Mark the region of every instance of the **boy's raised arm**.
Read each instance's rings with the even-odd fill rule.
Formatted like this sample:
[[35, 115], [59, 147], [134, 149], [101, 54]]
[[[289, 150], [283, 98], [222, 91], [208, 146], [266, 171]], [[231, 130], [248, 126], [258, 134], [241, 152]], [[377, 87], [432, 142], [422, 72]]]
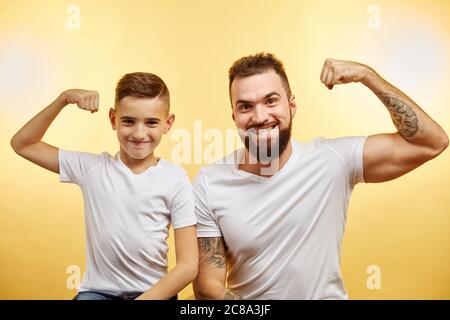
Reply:
[[15, 134], [11, 140], [11, 145], [15, 152], [24, 158], [46, 169], [47, 169], [59, 174], [58, 148], [41, 141], [47, 129], [63, 108], [69, 104], [76, 103], [80, 109], [91, 111], [91, 113], [98, 111], [99, 99], [98, 92], [89, 90], [77, 89], [70, 89], [60, 94], [58, 98], [29, 121]]

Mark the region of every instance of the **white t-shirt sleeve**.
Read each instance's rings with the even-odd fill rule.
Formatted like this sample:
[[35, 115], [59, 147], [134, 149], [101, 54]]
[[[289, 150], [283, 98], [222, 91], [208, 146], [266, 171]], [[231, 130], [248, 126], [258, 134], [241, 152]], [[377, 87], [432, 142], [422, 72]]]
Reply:
[[194, 185], [195, 205], [195, 212], [197, 220], [197, 237], [222, 237], [222, 233], [213, 213], [209, 207], [207, 197], [207, 185], [206, 180], [204, 176], [201, 171], [194, 180], [193, 185]]
[[184, 174], [176, 181], [174, 188], [174, 194], [172, 200], [172, 204], [170, 208], [171, 220], [172, 225], [174, 229], [183, 228], [181, 227], [191, 226], [196, 224], [195, 212], [194, 211], [195, 203], [192, 186], [187, 175], [188, 174]]
[[90, 171], [101, 163], [101, 155], [84, 152], [69, 151], [63, 149], [59, 149], [58, 153], [59, 165], [59, 173], [60, 181], [63, 182], [74, 183], [79, 185], [83, 179]]
[[340, 158], [344, 164], [346, 168], [349, 179], [350, 186], [354, 186], [358, 183], [365, 183], [364, 177], [363, 166], [363, 154], [364, 146], [367, 136], [358, 136], [354, 137], [345, 137], [333, 139], [327, 139], [326, 142], [327, 146], [333, 150]]

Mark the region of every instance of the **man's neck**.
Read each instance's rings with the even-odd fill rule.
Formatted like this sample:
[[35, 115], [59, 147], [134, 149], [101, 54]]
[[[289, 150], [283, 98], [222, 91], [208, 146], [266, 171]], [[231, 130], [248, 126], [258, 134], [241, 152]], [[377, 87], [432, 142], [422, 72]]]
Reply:
[[250, 163], [250, 158], [254, 162], [254, 157], [251, 156], [248, 149], [244, 148], [244, 159], [243, 163], [239, 163], [238, 167], [240, 171], [241, 170], [260, 176], [266, 177], [270, 177], [274, 175], [283, 168], [283, 167], [287, 162], [292, 154], [292, 144], [290, 139], [286, 148], [279, 157], [271, 159], [269, 163], [262, 163], [258, 160], [256, 163]]

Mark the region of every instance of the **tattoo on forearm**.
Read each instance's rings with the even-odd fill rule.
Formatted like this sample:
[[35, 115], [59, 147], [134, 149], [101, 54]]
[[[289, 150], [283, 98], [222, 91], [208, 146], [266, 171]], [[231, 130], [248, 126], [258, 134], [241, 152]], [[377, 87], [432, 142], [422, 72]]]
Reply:
[[201, 265], [207, 265], [212, 267], [216, 267], [220, 268], [225, 266], [225, 249], [223, 239], [219, 237], [215, 237], [213, 238], [198, 238], [198, 241], [200, 253], [200, 261], [199, 261]]
[[242, 298], [238, 295], [232, 292], [231, 290], [227, 289], [226, 291], [224, 300], [242, 300]]
[[418, 119], [416, 114], [414, 110], [406, 103], [397, 97], [392, 94], [384, 92], [376, 93], [379, 98], [389, 110], [392, 119], [399, 132], [402, 136], [406, 138], [410, 138], [414, 136], [418, 129]]

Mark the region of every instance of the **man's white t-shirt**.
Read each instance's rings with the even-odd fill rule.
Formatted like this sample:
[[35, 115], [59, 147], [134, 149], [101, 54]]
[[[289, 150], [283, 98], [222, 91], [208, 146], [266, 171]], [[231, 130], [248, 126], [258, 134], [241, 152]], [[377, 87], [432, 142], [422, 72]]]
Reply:
[[78, 291], [95, 291], [118, 295], [129, 293], [143, 292], [149, 289], [167, 273], [167, 255], [168, 249], [167, 240], [170, 223], [176, 229], [196, 224], [192, 186], [186, 173], [182, 168], [162, 159], [142, 173], [134, 174], [120, 159], [119, 152], [113, 157], [107, 153], [97, 154], [70, 151], [59, 149], [60, 181], [75, 183], [81, 188], [84, 200], [87, 242], [86, 272]]
[[289, 160], [276, 174], [269, 178], [255, 175], [238, 169], [237, 159], [241, 159], [243, 148], [214, 164], [202, 168], [194, 181], [194, 192], [196, 200], [197, 237], [223, 237], [227, 248], [228, 275], [227, 280], [228, 288], [245, 299], [349, 299], [340, 274], [340, 249], [345, 227], [347, 210], [351, 193], [356, 183], [363, 182], [363, 149], [366, 137], [345, 137], [336, 139], [317, 138], [307, 143], [291, 141], [293, 150]]

